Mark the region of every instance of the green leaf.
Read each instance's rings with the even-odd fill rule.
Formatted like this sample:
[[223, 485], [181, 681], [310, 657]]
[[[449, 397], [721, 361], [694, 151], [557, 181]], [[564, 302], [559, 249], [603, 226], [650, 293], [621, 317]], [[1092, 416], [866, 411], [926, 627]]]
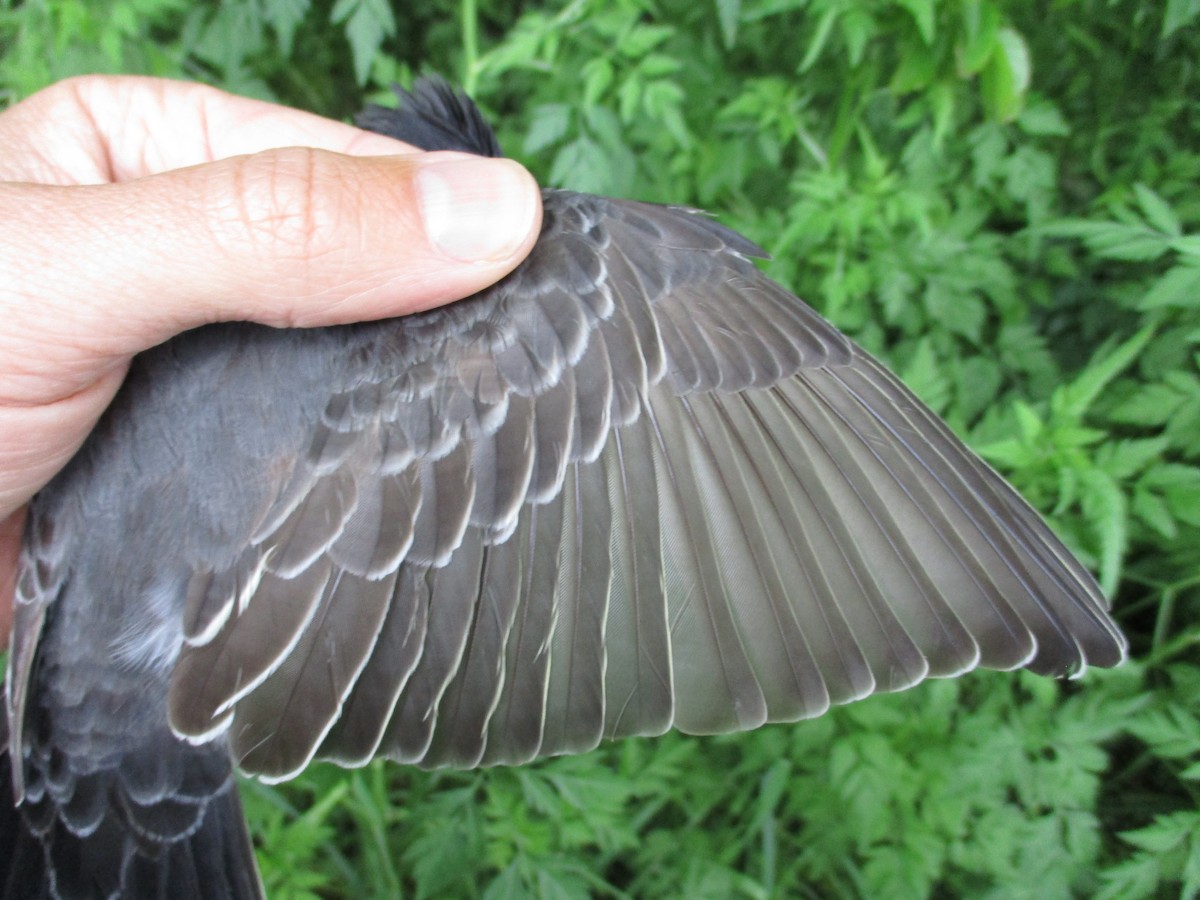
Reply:
[[1189, 235], [1174, 239], [1169, 244], [1170, 249], [1189, 257], [1200, 258], [1200, 235]]
[[262, 33], [262, 21], [255, 10], [240, 6], [222, 5], [210, 19], [204, 23], [203, 30], [196, 43], [195, 52], [202, 58], [221, 69], [230, 77], [241, 72], [245, 59], [252, 54], [261, 41]]
[[1081, 504], [1084, 512], [1100, 540], [1101, 547], [1098, 580], [1105, 596], [1112, 596], [1115, 592], [1128, 539], [1126, 501], [1123, 493], [1114, 479], [1098, 469], [1088, 469], [1082, 473]]
[[1150, 462], [1162, 459], [1169, 445], [1169, 441], [1164, 436], [1153, 438], [1131, 439], [1107, 442], [1097, 455], [1098, 465], [1112, 478], [1120, 480], [1129, 479], [1142, 471]]
[[1154, 856], [1139, 854], [1131, 859], [1108, 869], [1103, 873], [1104, 887], [1096, 894], [1096, 900], [1132, 900], [1132, 898], [1146, 898], [1155, 896], [1162, 874], [1158, 861]]
[[1134, 492], [1131, 508], [1132, 513], [1164, 537], [1172, 540], [1178, 533], [1178, 528], [1167, 504], [1162, 498], [1149, 491], [1139, 488]]
[[996, 402], [1004, 377], [1001, 367], [993, 357], [973, 356], [959, 362], [955, 386], [957, 393], [957, 408], [960, 416], [967, 421], [972, 421], [991, 404]]
[[599, 57], [588, 62], [583, 68], [583, 92], [582, 99], [584, 104], [590, 106], [599, 102], [611, 85], [614, 79], [614, 70], [612, 64], [607, 58]]
[[934, 281], [927, 286], [923, 299], [930, 318], [951, 332], [961, 335], [976, 343], [980, 338], [987, 316], [987, 310], [983, 302], [979, 297], [969, 293], [964, 293], [953, 284]]
[[807, 72], [815, 63], [817, 59], [821, 54], [829, 38], [832, 27], [838, 15], [838, 9], [837, 5], [831, 5], [823, 14], [819, 20], [811, 38], [804, 56], [797, 68], [799, 75]]
[[1124, 841], [1149, 852], [1160, 854], [1185, 845], [1200, 831], [1200, 812], [1192, 811], [1184, 811], [1157, 817], [1151, 825], [1136, 830], [1121, 832], [1120, 836]]
[[1138, 309], [1144, 311], [1169, 307], [1186, 308], [1200, 308], [1200, 264], [1181, 264], [1175, 266], [1157, 279], [1137, 304]]
[[1141, 740], [1153, 748], [1155, 754], [1165, 759], [1186, 760], [1200, 753], [1200, 725], [1192, 711], [1177, 704], [1172, 704], [1166, 708], [1147, 710], [1130, 723], [1130, 730]]
[[660, 79], [648, 84], [643, 94], [643, 102], [646, 110], [654, 119], [660, 119], [665, 115], [668, 108], [679, 108], [684, 98], [682, 90], [674, 82]]
[[1030, 406], [1019, 401], [1012, 405], [1021, 431], [1022, 439], [1027, 443], [1032, 443], [1038, 439], [1044, 429], [1044, 422]]
[[716, 7], [724, 45], [726, 50], [732, 49], [736, 43], [741, 7], [741, 0], [715, 0]]
[[1135, 194], [1139, 206], [1149, 223], [1155, 228], [1169, 235], [1177, 237], [1182, 234], [1182, 229], [1178, 219], [1170, 206], [1157, 194], [1145, 185], [1139, 183], [1134, 185]]
[[1160, 36], [1164, 39], [1171, 37], [1176, 31], [1189, 25], [1200, 15], [1200, 0], [1167, 0]]
[[950, 399], [950, 384], [939, 363], [930, 339], [924, 339], [918, 342], [916, 350], [900, 374], [906, 385], [929, 406], [936, 411], [944, 411]]
[[1146, 229], [1124, 226], [1116, 226], [1109, 231], [1109, 239], [1100, 239], [1091, 242], [1093, 250], [1100, 256], [1116, 260], [1136, 262], [1154, 260], [1160, 258], [1171, 246], [1157, 233]]
[[677, 58], [660, 53], [652, 53], [643, 58], [638, 66], [638, 72], [645, 79], [660, 79], [664, 76], [674, 74], [682, 68], [682, 64]]
[[935, 5], [934, 0], [895, 0], [898, 4], [910, 13], [926, 46], [934, 44], [935, 34]]
[[567, 133], [572, 118], [572, 110], [569, 105], [560, 103], [549, 103], [537, 106], [533, 111], [528, 131], [523, 146], [523, 152], [528, 155], [533, 155], [563, 139]]
[[957, 48], [959, 72], [964, 76], [970, 76], [978, 73], [987, 64], [995, 49], [1000, 22], [1000, 15], [994, 4], [985, 0], [970, 0], [962, 5], [964, 38]]
[[363, 85], [369, 76], [373, 60], [384, 39], [395, 33], [396, 23], [387, 0], [338, 0], [330, 14], [330, 20], [336, 24], [344, 24], [344, 30], [351, 47], [356, 81]]
[[622, 83], [618, 91], [619, 113], [621, 120], [626, 123], [632, 122], [641, 100], [642, 82], [636, 78], [630, 78]]
[[908, 46], [902, 57], [890, 84], [891, 89], [899, 94], [924, 88], [932, 81], [937, 72], [937, 60], [926, 48], [916, 46]]
[[1165, 383], [1151, 383], [1140, 387], [1135, 393], [1109, 410], [1109, 416], [1116, 422], [1149, 427], [1165, 425], [1185, 400], [1187, 396], [1179, 390]]
[[642, 24], [635, 27], [625, 34], [619, 45], [619, 50], [622, 55], [631, 59], [638, 59], [662, 43], [674, 34], [674, 28], [667, 26]]
[[1031, 77], [1029, 53], [1026, 43], [1020, 34], [1011, 28], [1004, 27], [998, 30], [992, 53], [981, 73], [982, 96], [990, 118], [1004, 122], [1013, 120], [1021, 110]]
[[1140, 225], [1131, 225], [1114, 222], [1082, 222], [1075, 227], [1076, 236], [1082, 237], [1092, 251], [1105, 258], [1127, 261], [1149, 261], [1159, 258], [1171, 248], [1171, 242], [1158, 232]]
[[875, 19], [863, 9], [856, 6], [850, 6], [842, 15], [842, 27], [843, 37], [847, 46], [849, 63], [853, 67], [859, 66], [862, 62], [866, 45], [876, 36], [878, 29]]
[[530, 896], [530, 886], [524, 882], [517, 864], [513, 863], [507, 867], [495, 878], [491, 882], [483, 893], [483, 900], [523, 900]]
[[1039, 197], [1053, 191], [1056, 174], [1054, 170], [1055, 162], [1050, 156], [1031, 147], [1023, 147], [1008, 158], [1003, 165], [1005, 180], [1005, 188], [1012, 197], [1027, 202], [1035, 201]]
[[556, 155], [549, 176], [550, 183], [557, 186], [570, 185], [571, 189], [590, 193], [607, 194], [620, 193], [613, 190], [615, 173], [611, 170], [609, 157], [601, 146], [587, 137], [581, 137], [563, 146]]
[[1032, 452], [1028, 445], [1015, 439], [1008, 439], [981, 445], [975, 447], [976, 452], [982, 457], [1000, 469], [1012, 471], [1021, 469], [1031, 465], [1037, 461], [1036, 454]]
[[1162, 496], [1174, 519], [1193, 525], [1200, 526], [1200, 468], [1179, 464], [1165, 464], [1155, 467], [1144, 476], [1139, 483], [1145, 488], [1155, 490]]
[[934, 122], [934, 134], [935, 144], [940, 145], [945, 139], [953, 123], [956, 106], [956, 92], [952, 83], [944, 80], [933, 85], [927, 93], [930, 104], [933, 110]]
[[1031, 99], [1022, 111], [1017, 121], [1018, 126], [1026, 133], [1031, 135], [1064, 137], [1070, 134], [1070, 129], [1065, 119], [1057, 107], [1044, 99]]
[[1102, 390], [1134, 361], [1153, 335], [1155, 330], [1153, 325], [1147, 325], [1134, 335], [1104, 355], [1093, 360], [1084, 371], [1077, 376], [1072, 383], [1059, 389], [1055, 394], [1059, 409], [1065, 414], [1074, 418], [1082, 417]]
[[306, 16], [311, 6], [311, 0], [267, 0], [263, 7], [264, 18], [276, 33], [280, 50], [286, 54], [290, 53], [297, 28]]

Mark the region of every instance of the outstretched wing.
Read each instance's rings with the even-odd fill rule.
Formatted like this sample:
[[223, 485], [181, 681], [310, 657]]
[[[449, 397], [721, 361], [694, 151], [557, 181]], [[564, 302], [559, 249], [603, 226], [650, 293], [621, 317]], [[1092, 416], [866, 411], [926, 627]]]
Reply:
[[542, 238], [527, 261], [493, 289], [442, 310], [381, 324], [331, 399], [308, 448], [262, 515], [251, 543], [228, 570], [198, 572], [189, 590], [186, 641], [171, 684], [171, 724], [195, 740], [224, 729], [243, 769], [273, 779], [289, 777], [317, 755], [355, 766], [378, 754], [431, 766], [488, 764], [586, 750], [605, 736], [734, 730], [821, 714], [830, 705], [983, 666], [1066, 674], [1121, 661], [1125, 646], [1093, 581], [1030, 508], [889, 373], [748, 261], [758, 248], [695, 211], [547, 191]]

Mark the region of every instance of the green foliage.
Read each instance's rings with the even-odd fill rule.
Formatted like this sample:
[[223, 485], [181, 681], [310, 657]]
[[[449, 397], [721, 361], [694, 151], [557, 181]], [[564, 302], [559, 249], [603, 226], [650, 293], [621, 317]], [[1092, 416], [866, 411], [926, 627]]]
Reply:
[[500, 125], [501, 140], [548, 184], [707, 207], [772, 251], [769, 271], [894, 365], [916, 390], [1032, 499], [1101, 578], [1132, 641], [1133, 664], [1071, 684], [987, 672], [861, 703], [811, 722], [725, 738], [627, 741], [579, 758], [480, 773], [426, 773], [380, 764], [347, 775], [322, 766], [281, 790], [254, 787], [246, 797], [267, 881], [275, 897], [584, 897], [1197, 896], [1200, 892], [1200, 216], [1200, 128], [1196, 114], [1199, 4], [1192, 0], [1083, 0], [1049, 5], [1023, 0], [615, 0], [438, 0], [422, 5], [369, 0], [0, 0], [0, 102], [17, 100], [54, 79], [89, 70], [192, 77], [343, 118], [416, 70], [438, 70], [466, 84]]

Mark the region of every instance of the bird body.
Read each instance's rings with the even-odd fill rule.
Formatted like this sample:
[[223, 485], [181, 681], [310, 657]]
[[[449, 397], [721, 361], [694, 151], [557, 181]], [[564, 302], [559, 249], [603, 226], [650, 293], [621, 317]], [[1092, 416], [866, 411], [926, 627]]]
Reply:
[[[667, 731], [723, 732], [818, 715], [831, 705], [982, 666], [1063, 675], [1120, 662], [1125, 645], [1093, 580], [1026, 503], [879, 364], [751, 263], [759, 248], [698, 211], [545, 190], [543, 232], [529, 259], [494, 287], [453, 305], [401, 319], [303, 331], [233, 323], [200, 327], [136, 358], [119, 396], [75, 459], [30, 505], [7, 680], [9, 762], [17, 807], [0, 807], [0, 874], [0, 896], [258, 897], [261, 893], [232, 781], [233, 766], [271, 781], [291, 777], [316, 757], [357, 766], [378, 755], [427, 766], [511, 763], [593, 748], [602, 738]], [[439, 81], [423, 80], [397, 110], [369, 110], [362, 124], [426, 148], [499, 153], [476, 107]]]

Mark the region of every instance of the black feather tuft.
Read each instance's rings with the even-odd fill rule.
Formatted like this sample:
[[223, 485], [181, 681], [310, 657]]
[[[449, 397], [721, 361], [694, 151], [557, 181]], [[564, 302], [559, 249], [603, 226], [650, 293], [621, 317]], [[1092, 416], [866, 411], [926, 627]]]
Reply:
[[493, 130], [471, 99], [438, 76], [423, 76], [415, 82], [411, 91], [394, 84], [393, 89], [401, 104], [395, 109], [374, 105], [368, 106], [356, 119], [358, 125], [365, 129], [404, 141], [427, 151], [446, 150], [466, 152], [482, 156], [499, 157], [503, 154]]

